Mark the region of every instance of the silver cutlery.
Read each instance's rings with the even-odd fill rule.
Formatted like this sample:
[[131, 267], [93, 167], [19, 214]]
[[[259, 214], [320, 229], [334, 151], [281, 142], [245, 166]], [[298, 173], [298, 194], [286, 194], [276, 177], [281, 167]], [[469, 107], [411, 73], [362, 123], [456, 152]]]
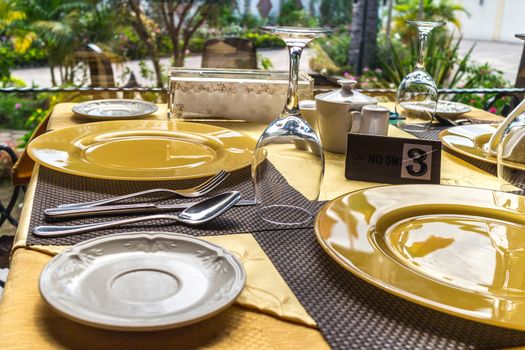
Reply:
[[193, 198], [198, 197], [210, 192], [225, 180], [229, 176], [228, 172], [221, 170], [212, 177], [200, 184], [194, 187], [186, 189], [176, 190], [160, 188], [147, 190], [100, 200], [94, 201], [62, 204], [57, 207], [63, 208], [90, 207], [99, 206], [143, 195], [157, 193], [167, 193], [176, 195], [187, 198]]
[[[47, 218], [75, 218], [82, 217], [99, 216], [115, 214], [148, 213], [159, 212], [173, 210], [183, 210], [198, 203], [199, 202], [184, 202], [186, 203], [166, 204], [142, 203], [131, 204], [111, 205], [88, 207], [58, 207], [46, 209], [45, 208], [44, 213]], [[255, 200], [240, 199], [234, 206], [252, 206], [256, 204]]]
[[225, 212], [239, 201], [241, 194], [237, 191], [223, 193], [218, 195], [204, 200], [186, 209], [178, 214], [159, 214], [126, 219], [109, 221], [92, 224], [73, 225], [65, 226], [38, 226], [33, 229], [34, 236], [43, 237], [56, 237], [82, 233], [95, 230], [120, 226], [128, 224], [159, 219], [166, 219], [189, 225], [199, 225], [215, 218]]

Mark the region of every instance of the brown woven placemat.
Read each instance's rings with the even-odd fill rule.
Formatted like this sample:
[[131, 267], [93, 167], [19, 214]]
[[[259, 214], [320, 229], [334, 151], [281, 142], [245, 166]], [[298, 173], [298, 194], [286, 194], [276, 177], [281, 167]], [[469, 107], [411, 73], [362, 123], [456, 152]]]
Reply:
[[[292, 229], [285, 227], [277, 229], [258, 218], [253, 207], [232, 209], [206, 227], [192, 228], [167, 222], [155, 222], [145, 225], [136, 225], [66, 237], [42, 239], [29, 234], [28, 245], [71, 245], [90, 238], [119, 232], [134, 231], [161, 231], [176, 232], [199, 236], [233, 233], [251, 232], [255, 237], [307, 311], [316, 322], [325, 338], [334, 349], [466, 349], [511, 347], [525, 344], [525, 333], [476, 323], [428, 309], [387, 293], [358, 279], [331, 260], [317, 244], [311, 223], [299, 228]], [[154, 182], [117, 181], [92, 179], [64, 174], [42, 167], [40, 171], [33, 206], [30, 228], [44, 223], [43, 209], [67, 202], [86, 201], [159, 186], [190, 187], [203, 179]], [[249, 169], [243, 169], [233, 173], [216, 191], [240, 190], [245, 198], [253, 198]], [[282, 195], [292, 195], [299, 205], [304, 198], [290, 186]], [[100, 221], [104, 218], [90, 218], [66, 223], [83, 223]], [[271, 181], [285, 181], [276, 170]], [[185, 199], [171, 198], [163, 202], [179, 202]]]
[[312, 228], [303, 228], [284, 231], [263, 231], [253, 234], [299, 300], [314, 320], [330, 345], [335, 349], [482, 349], [511, 347], [525, 345], [525, 332], [516, 331], [487, 325], [467, 320], [435, 311], [397, 297], [359, 279], [333, 261], [322, 249], [317, 242]]
[[[156, 220], [113, 228], [93, 231], [81, 234], [59, 237], [42, 238], [33, 235], [32, 231], [35, 226], [52, 224], [61, 225], [71, 225], [101, 222], [142, 215], [113, 215], [105, 217], [96, 217], [47, 221], [44, 216], [44, 209], [55, 207], [60, 204], [67, 203], [91, 201], [153, 188], [169, 188], [174, 189], [187, 188], [201, 183], [203, 178], [171, 181], [125, 181], [96, 179], [66, 174], [41, 166], [38, 177], [27, 239], [27, 245], [72, 245], [88, 239], [115, 233], [134, 231], [148, 231], [157, 230], [177, 232], [196, 236], [251, 232], [268, 229], [275, 229], [276, 226], [264, 221], [257, 215], [255, 206], [234, 207], [219, 217], [203, 225], [190, 227], [178, 224], [173, 221], [164, 219]], [[242, 198], [253, 199], [254, 196], [249, 167], [232, 172], [226, 180], [207, 196], [212, 196], [220, 192], [236, 190], [241, 192]], [[308, 202], [303, 195], [290, 186], [283, 177], [271, 164], [269, 181], [282, 185], [282, 196], [287, 198], [289, 202], [301, 207], [306, 206]], [[174, 197], [149, 197], [136, 198], [135, 202], [142, 201], [169, 204], [179, 203], [203, 199], [187, 199]], [[313, 223], [313, 218], [310, 222], [300, 226], [311, 227]], [[280, 228], [287, 229], [287, 225]]]

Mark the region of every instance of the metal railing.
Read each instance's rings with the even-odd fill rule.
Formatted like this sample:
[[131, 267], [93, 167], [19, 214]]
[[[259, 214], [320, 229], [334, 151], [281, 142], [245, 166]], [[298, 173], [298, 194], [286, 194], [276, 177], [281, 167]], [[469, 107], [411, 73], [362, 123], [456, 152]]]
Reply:
[[91, 93], [96, 92], [167, 92], [167, 89], [163, 88], [139, 87], [130, 88], [120, 87], [20, 87], [8, 87], [6, 88], [0, 88], [0, 93], [33, 93], [54, 92], [58, 93], [65, 92], [87, 92]]
[[[0, 88], [0, 93], [26, 93], [61, 92], [150, 92], [167, 93], [168, 89], [155, 87], [136, 87], [132, 88], [118, 87], [40, 87], [8, 87], [6, 88]], [[470, 88], [466, 89], [458, 88], [447, 88], [443, 89], [438, 89], [438, 93], [447, 94], [497, 94], [504, 93], [506, 94], [525, 93], [525, 88]], [[359, 91], [375, 94], [389, 94], [396, 93], [396, 89], [355, 89]]]

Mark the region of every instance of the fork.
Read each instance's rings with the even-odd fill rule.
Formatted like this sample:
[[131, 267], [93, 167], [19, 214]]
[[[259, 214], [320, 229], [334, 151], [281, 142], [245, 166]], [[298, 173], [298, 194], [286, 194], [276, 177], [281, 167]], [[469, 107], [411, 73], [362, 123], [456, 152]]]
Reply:
[[229, 176], [228, 172], [221, 170], [212, 177], [197, 186], [191, 188], [176, 190], [161, 188], [152, 189], [119, 196], [109, 198], [95, 201], [71, 203], [62, 204], [57, 206], [59, 208], [79, 208], [81, 207], [86, 208], [99, 206], [123, 200], [154, 193], [166, 193], [173, 194], [187, 198], [192, 198], [201, 196], [209, 192], [215, 188], [225, 180]]
[[443, 117], [436, 115], [435, 114], [435, 119], [441, 123], [447, 124], [447, 123], [452, 125], [453, 126], [459, 126], [467, 124], [472, 124], [472, 122], [468, 119], [467, 118], [461, 119], [451, 120], [453, 119]]

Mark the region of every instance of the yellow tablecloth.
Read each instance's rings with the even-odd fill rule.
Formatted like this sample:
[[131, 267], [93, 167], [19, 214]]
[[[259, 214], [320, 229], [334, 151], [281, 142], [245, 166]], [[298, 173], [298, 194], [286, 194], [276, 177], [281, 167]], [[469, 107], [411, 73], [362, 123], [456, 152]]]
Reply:
[[[215, 236], [205, 238], [230, 250], [240, 258], [247, 271], [247, 285], [234, 306], [216, 317], [195, 325], [175, 330], [147, 333], [137, 333], [104, 331], [80, 325], [59, 316], [46, 306], [38, 293], [38, 277], [43, 267], [55, 253], [60, 251], [65, 247], [35, 246], [28, 247], [26, 243], [32, 200], [35, 195], [36, 176], [38, 172], [38, 165], [33, 174], [26, 198], [12, 256], [11, 270], [0, 306], [0, 328], [2, 336], [0, 342], [2, 349], [37, 348], [122, 348], [126, 347], [155, 349], [160, 348], [192, 348], [196, 347], [217, 348], [328, 348], [327, 344], [317, 329], [314, 322], [301, 305], [251, 234]], [[443, 151], [441, 183], [493, 189], [498, 187], [497, 179], [466, 162]], [[344, 178], [344, 155], [327, 153], [325, 177], [322, 188], [321, 199], [330, 199], [351, 191], [378, 185], [374, 183], [349, 181]], [[57, 129], [87, 121], [73, 116], [70, 104], [58, 104], [50, 117], [47, 126], [48, 130]], [[264, 129], [264, 124], [218, 122], [214, 124], [240, 131], [257, 138]], [[389, 136], [412, 137], [392, 126], [389, 130]], [[149, 118], [164, 118], [165, 105], [160, 105], [160, 112]], [[494, 118], [490, 114], [476, 110], [477, 118]]]

